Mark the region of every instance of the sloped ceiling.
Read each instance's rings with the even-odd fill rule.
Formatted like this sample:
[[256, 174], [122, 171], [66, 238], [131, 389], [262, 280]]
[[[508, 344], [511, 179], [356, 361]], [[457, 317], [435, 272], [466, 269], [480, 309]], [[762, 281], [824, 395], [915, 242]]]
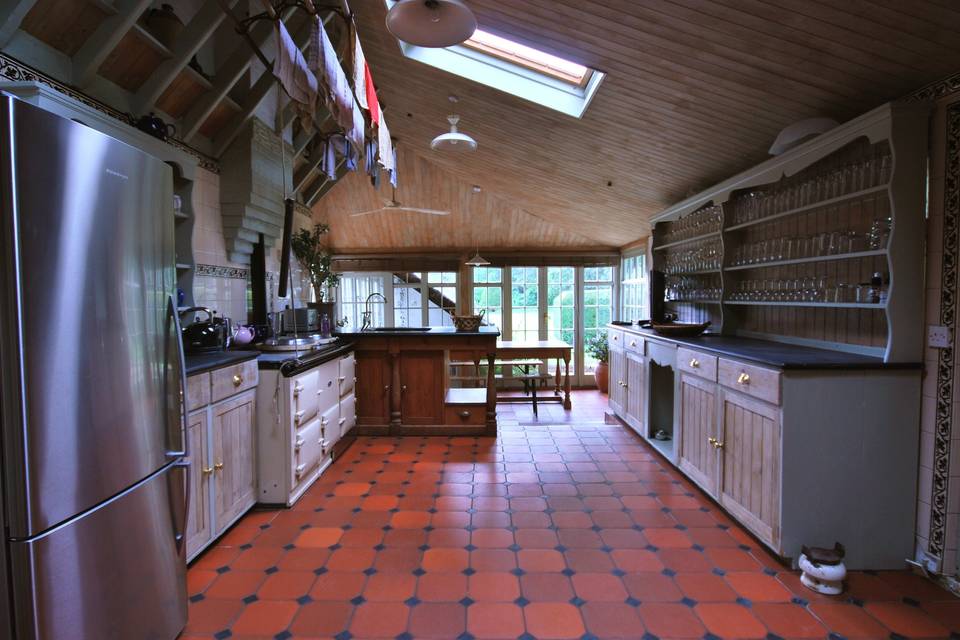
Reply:
[[[460, 219], [470, 222], [458, 232], [432, 219], [425, 229], [350, 238], [349, 245], [411, 246], [427, 243], [440, 248], [462, 236], [477, 238], [482, 246], [519, 242], [533, 246], [559, 244], [562, 232], [598, 245], [621, 246], [647, 235], [649, 217], [680, 198], [763, 160], [771, 142], [785, 125], [810, 116], [830, 116], [841, 122], [960, 69], [960, 5], [942, 0], [903, 2], [899, 0], [829, 2], [782, 0], [527, 0], [523, 2], [468, 0], [482, 28], [607, 72], [607, 77], [582, 119], [575, 119], [405, 58], [384, 26], [385, 8], [383, 0], [353, 0], [361, 37], [392, 131], [403, 146], [447, 173], [459, 186], [481, 184], [488, 199], [530, 216], [521, 236], [505, 235], [491, 223], [498, 215], [480, 215], [473, 205]], [[448, 94], [460, 95], [461, 129], [477, 139], [481, 148], [469, 156], [429, 152], [429, 141], [444, 130]], [[401, 199], [434, 209], [460, 200], [408, 173], [401, 176]], [[370, 194], [359, 196], [353, 175], [326, 196], [338, 203], [317, 205], [340, 223], [340, 215], [375, 205]], [[372, 216], [355, 225], [395, 224]], [[552, 231], [533, 220], [548, 221], [557, 227]]]
[[449, 211], [451, 215], [439, 216], [399, 211], [387, 211], [355, 218], [349, 214], [375, 209], [382, 206], [391, 193], [389, 184], [383, 183], [379, 191], [373, 188], [364, 172], [348, 172], [313, 208], [315, 219], [331, 224], [330, 245], [342, 253], [366, 253], [386, 249], [394, 251], [472, 251], [477, 247], [488, 250], [533, 248], [586, 250], [606, 248], [588, 235], [569, 230], [521, 209], [515, 201], [485, 190], [474, 194], [473, 185], [412, 150], [399, 147], [399, 174], [402, 178], [395, 196], [404, 206], [423, 207]]

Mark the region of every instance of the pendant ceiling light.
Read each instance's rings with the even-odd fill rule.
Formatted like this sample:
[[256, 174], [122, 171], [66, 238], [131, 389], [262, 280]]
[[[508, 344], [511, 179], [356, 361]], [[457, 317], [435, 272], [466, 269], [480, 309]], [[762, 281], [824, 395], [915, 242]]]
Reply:
[[478, 26], [475, 16], [462, 0], [399, 0], [390, 9], [386, 17], [386, 25], [391, 34], [400, 40], [415, 46], [435, 48], [442, 48], [459, 44], [471, 37]]
[[[457, 127], [460, 117], [454, 113], [448, 116], [447, 119], [450, 124], [450, 131], [434, 138], [431, 143], [431, 149], [439, 151], [475, 151], [478, 145], [476, 141], [471, 137], [458, 131]], [[450, 96], [449, 99], [454, 106], [458, 101], [457, 96]]]
[[477, 249], [473, 257], [472, 257], [464, 263], [468, 266], [480, 267], [481, 266], [486, 266], [490, 264], [490, 262], [482, 257]]

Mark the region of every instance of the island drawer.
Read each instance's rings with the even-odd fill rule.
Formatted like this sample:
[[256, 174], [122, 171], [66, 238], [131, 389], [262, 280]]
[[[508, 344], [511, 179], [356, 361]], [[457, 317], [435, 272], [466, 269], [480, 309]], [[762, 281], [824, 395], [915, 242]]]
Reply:
[[781, 375], [779, 371], [758, 367], [720, 357], [718, 367], [718, 380], [720, 384], [764, 401], [774, 404], [779, 405], [781, 397], [780, 381]]
[[468, 405], [460, 404], [458, 405], [449, 405], [445, 406], [445, 419], [444, 423], [448, 425], [481, 426], [485, 425], [486, 421], [486, 405], [481, 404], [475, 405]]
[[645, 342], [643, 338], [630, 333], [624, 332], [622, 336], [625, 348], [630, 351], [644, 356], [645, 350]]
[[186, 402], [186, 411], [190, 412], [203, 407], [210, 403], [210, 372], [201, 373], [187, 377], [186, 391], [187, 395]]
[[715, 382], [717, 379], [718, 357], [700, 352], [680, 347], [677, 352], [677, 366], [681, 370], [706, 379]]
[[246, 390], [257, 387], [258, 381], [258, 360], [255, 359], [217, 369], [211, 372], [211, 402], [215, 403]]

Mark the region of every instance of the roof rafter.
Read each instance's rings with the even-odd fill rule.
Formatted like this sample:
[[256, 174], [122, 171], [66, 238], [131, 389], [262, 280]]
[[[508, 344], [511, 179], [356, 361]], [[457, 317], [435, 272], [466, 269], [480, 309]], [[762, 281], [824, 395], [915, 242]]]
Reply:
[[73, 57], [71, 63], [72, 69], [71, 74], [72, 84], [85, 89], [92, 82], [100, 66], [142, 14], [151, 5], [151, 0], [118, 0], [116, 5], [117, 13], [104, 19]]

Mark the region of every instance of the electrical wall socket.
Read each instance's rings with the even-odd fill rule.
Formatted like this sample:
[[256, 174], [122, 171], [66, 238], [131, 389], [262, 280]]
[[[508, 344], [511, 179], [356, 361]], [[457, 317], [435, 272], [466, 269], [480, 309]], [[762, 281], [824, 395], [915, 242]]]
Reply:
[[928, 346], [931, 348], [947, 348], [951, 346], [951, 332], [949, 327], [940, 325], [928, 325]]

